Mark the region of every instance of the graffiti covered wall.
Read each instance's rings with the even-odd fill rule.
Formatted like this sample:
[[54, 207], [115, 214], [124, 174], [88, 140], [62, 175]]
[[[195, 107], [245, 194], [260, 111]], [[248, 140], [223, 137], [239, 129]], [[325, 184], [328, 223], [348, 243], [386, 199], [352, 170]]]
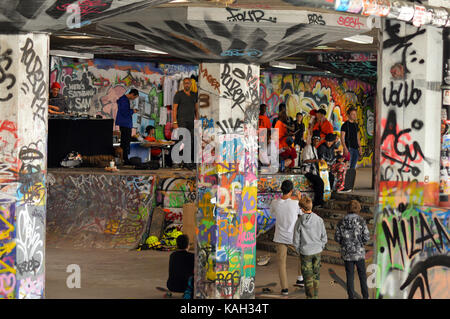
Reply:
[[61, 92], [65, 97], [69, 108], [69, 112], [93, 116], [98, 116], [115, 119], [117, 111], [117, 100], [131, 88], [136, 88], [139, 92], [139, 97], [135, 102], [139, 111], [133, 115], [133, 126], [140, 134], [145, 135], [145, 126], [150, 125], [155, 126], [157, 139], [163, 139], [163, 125], [160, 125], [160, 115], [167, 112], [161, 112], [164, 102], [163, 90], [164, 76], [179, 79], [197, 74], [198, 66], [188, 65], [175, 65], [100, 59], [88, 60], [79, 60], [52, 56], [51, 63], [50, 83], [57, 82], [61, 84]]
[[[200, 66], [199, 87], [199, 96], [210, 103], [200, 105], [200, 115], [203, 123], [211, 123], [203, 126], [201, 153], [208, 152], [209, 156], [203, 156], [198, 175], [198, 211], [196, 225], [197, 248], [195, 274], [195, 292], [197, 298], [216, 298], [235, 299], [250, 298], [254, 297], [255, 283], [257, 215], [257, 137], [256, 131], [258, 114], [259, 67], [252, 65], [227, 63], [223, 64], [206, 63]], [[209, 140], [208, 129], [217, 129], [215, 140]], [[214, 152], [207, 151], [207, 145], [213, 146]], [[215, 157], [210, 161], [213, 152]]]
[[0, 40], [0, 208], [0, 298], [39, 299], [44, 297], [45, 266], [46, 182], [47, 119], [48, 71], [48, 36], [41, 34], [1, 35]]
[[[291, 73], [279, 73], [261, 72], [260, 92], [261, 91], [260, 101], [267, 105], [267, 114], [272, 121], [277, 116], [279, 103], [285, 103], [287, 107], [287, 112], [289, 116], [295, 119], [296, 113], [302, 111], [308, 113], [313, 109], [318, 109], [322, 105], [326, 105], [327, 117], [333, 126], [335, 132], [339, 132], [342, 125], [347, 119], [346, 111], [351, 106], [357, 107], [358, 111], [358, 121], [360, 128], [361, 143], [363, 147], [363, 155], [357, 164], [366, 167], [371, 166], [374, 150], [375, 98], [375, 87], [362, 81], [314, 76]], [[305, 116], [304, 121], [306, 127], [308, 127], [309, 116]]]
[[383, 58], [380, 99], [381, 103], [379, 120], [381, 124], [379, 135], [380, 142], [378, 212], [376, 216], [376, 259], [377, 267], [376, 298], [419, 298], [426, 299], [449, 298], [450, 267], [449, 246], [449, 212], [447, 208], [436, 208], [439, 204], [440, 136], [441, 104], [440, 84], [442, 69], [442, 30], [428, 27], [417, 28], [402, 22], [386, 20], [384, 24], [383, 39]]

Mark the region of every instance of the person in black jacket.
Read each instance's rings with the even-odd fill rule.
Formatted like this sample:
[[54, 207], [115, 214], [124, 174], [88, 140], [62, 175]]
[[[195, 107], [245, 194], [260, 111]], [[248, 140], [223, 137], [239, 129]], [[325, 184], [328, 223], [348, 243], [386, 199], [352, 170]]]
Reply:
[[172, 292], [185, 292], [188, 287], [188, 283], [190, 278], [194, 275], [194, 260], [195, 254], [188, 252], [189, 241], [189, 237], [186, 235], [180, 235], [176, 238], [177, 246], [177, 251], [173, 252], [170, 256], [169, 261], [169, 277], [167, 281], [167, 288]]
[[334, 133], [330, 133], [326, 135], [325, 139], [325, 143], [321, 144], [318, 148], [317, 151], [319, 159], [323, 159], [327, 164], [329, 169], [329, 180], [331, 189], [333, 189], [333, 186], [335, 178], [335, 177], [332, 171], [331, 173], [331, 168], [336, 161], [336, 151], [338, 147], [337, 141], [337, 137]]

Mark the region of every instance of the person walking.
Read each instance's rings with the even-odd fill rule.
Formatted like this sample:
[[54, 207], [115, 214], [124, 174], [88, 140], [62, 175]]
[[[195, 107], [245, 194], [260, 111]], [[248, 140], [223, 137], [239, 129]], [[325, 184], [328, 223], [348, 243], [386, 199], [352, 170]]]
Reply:
[[[273, 240], [277, 245], [278, 268], [282, 295], [288, 295], [288, 281], [286, 267], [286, 262], [288, 246], [293, 244], [294, 227], [299, 215], [302, 215], [302, 211], [299, 206], [299, 202], [302, 193], [298, 192], [298, 200], [291, 199], [293, 192], [293, 183], [289, 180], [284, 180], [281, 186], [282, 198], [273, 200], [270, 206], [270, 213], [275, 219], [275, 231]], [[300, 268], [299, 270], [299, 275], [301, 275]]]
[[335, 241], [341, 245], [341, 255], [345, 265], [347, 284], [347, 293], [349, 299], [355, 299], [354, 284], [354, 268], [356, 266], [360, 282], [361, 292], [364, 299], [368, 299], [368, 291], [365, 261], [365, 250], [364, 245], [370, 240], [370, 234], [365, 221], [359, 214], [361, 210], [361, 206], [358, 200], [351, 200], [348, 205], [348, 213], [337, 225], [335, 236]]
[[304, 279], [306, 299], [318, 299], [320, 278], [321, 258], [321, 253], [325, 247], [327, 242], [327, 235], [324, 223], [321, 217], [312, 212], [312, 201], [308, 196], [299, 201], [303, 213], [296, 222], [294, 229], [293, 244], [300, 256], [301, 270]]

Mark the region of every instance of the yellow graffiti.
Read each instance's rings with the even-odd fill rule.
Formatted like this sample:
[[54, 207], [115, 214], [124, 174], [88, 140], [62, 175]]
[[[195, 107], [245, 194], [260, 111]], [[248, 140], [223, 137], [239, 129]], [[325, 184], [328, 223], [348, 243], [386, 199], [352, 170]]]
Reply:
[[8, 238], [9, 237], [9, 233], [13, 231], [14, 230], [14, 226], [7, 221], [1, 214], [0, 216], [0, 220], [7, 225], [7, 229], [1, 232], [0, 233], [0, 240], [3, 240]]
[[106, 226], [104, 233], [111, 234], [116, 234], [119, 227], [119, 221], [117, 220], [110, 220]]

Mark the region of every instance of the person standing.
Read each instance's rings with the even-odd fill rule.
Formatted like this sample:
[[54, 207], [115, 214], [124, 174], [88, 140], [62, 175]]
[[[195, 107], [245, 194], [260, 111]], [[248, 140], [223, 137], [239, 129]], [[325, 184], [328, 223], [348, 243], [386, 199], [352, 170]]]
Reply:
[[319, 170], [318, 163], [321, 161], [318, 156], [316, 147], [320, 140], [320, 136], [314, 135], [311, 140], [311, 143], [308, 143], [302, 153], [302, 174], [309, 180], [313, 187], [314, 193], [314, 206], [320, 206], [324, 204], [323, 196], [324, 194], [324, 182], [319, 174]]
[[129, 164], [128, 156], [130, 152], [130, 148], [131, 136], [133, 124], [132, 119], [132, 115], [138, 111], [135, 109], [131, 109], [130, 105], [130, 101], [135, 100], [139, 95], [138, 89], [131, 89], [129, 93], [124, 95], [117, 100], [118, 109], [117, 112], [115, 124], [120, 128], [121, 137], [121, 141], [120, 145], [123, 151], [123, 160], [125, 165]]
[[278, 131], [279, 139], [279, 143], [280, 155], [281, 159], [285, 161], [285, 167], [293, 168], [295, 164], [295, 160], [297, 156], [295, 149], [290, 145], [289, 141], [289, 137], [292, 136], [292, 133], [289, 133], [286, 122], [287, 122], [287, 117], [285, 111], [279, 113], [279, 118], [275, 126]]
[[321, 259], [321, 253], [325, 247], [327, 242], [327, 235], [324, 223], [321, 217], [312, 212], [312, 200], [308, 197], [304, 197], [299, 203], [303, 212], [295, 224], [293, 240], [293, 244], [300, 256], [301, 262], [301, 269], [304, 279], [306, 299], [318, 299], [320, 277]]
[[299, 145], [302, 150], [306, 145], [304, 138], [305, 126], [303, 122], [304, 113], [299, 111], [296, 115], [296, 120], [294, 123], [294, 143], [295, 145]]
[[362, 149], [360, 140], [359, 127], [357, 121], [357, 111], [355, 107], [351, 107], [347, 110], [348, 120], [341, 126], [341, 142], [343, 146], [343, 152], [344, 158], [350, 161], [350, 166], [348, 170], [345, 178], [345, 182], [346, 186], [342, 192], [349, 192], [353, 190], [356, 172], [356, 165], [359, 158], [362, 153]]
[[192, 82], [190, 78], [183, 78], [183, 90], [178, 91], [174, 96], [173, 105], [173, 119], [175, 120], [173, 123], [173, 129], [176, 129], [180, 127], [185, 128], [190, 131], [191, 149], [190, 151], [191, 155], [191, 162], [187, 166], [191, 168], [195, 167], [194, 155], [194, 120], [199, 120], [199, 106], [198, 101], [197, 94], [191, 91]]
[[365, 263], [365, 250], [364, 245], [370, 240], [370, 234], [366, 222], [359, 214], [361, 210], [361, 204], [356, 200], [351, 200], [348, 205], [348, 213], [337, 225], [335, 236], [335, 241], [341, 245], [341, 254], [343, 261], [344, 259], [346, 274], [348, 299], [355, 299], [354, 284], [354, 268], [356, 266], [360, 282], [361, 292], [364, 299], [368, 299], [368, 290]]
[[[286, 262], [288, 246], [293, 244], [294, 225], [302, 211], [299, 206], [299, 201], [290, 199], [293, 193], [293, 183], [289, 180], [284, 180], [281, 186], [282, 198], [273, 200], [270, 206], [270, 213], [275, 219], [275, 231], [273, 240], [277, 245], [278, 266], [281, 288], [281, 295], [288, 295], [288, 281], [286, 267]], [[298, 198], [301, 199], [301, 193], [298, 191]], [[299, 276], [301, 273], [299, 268], [299, 270]]]

